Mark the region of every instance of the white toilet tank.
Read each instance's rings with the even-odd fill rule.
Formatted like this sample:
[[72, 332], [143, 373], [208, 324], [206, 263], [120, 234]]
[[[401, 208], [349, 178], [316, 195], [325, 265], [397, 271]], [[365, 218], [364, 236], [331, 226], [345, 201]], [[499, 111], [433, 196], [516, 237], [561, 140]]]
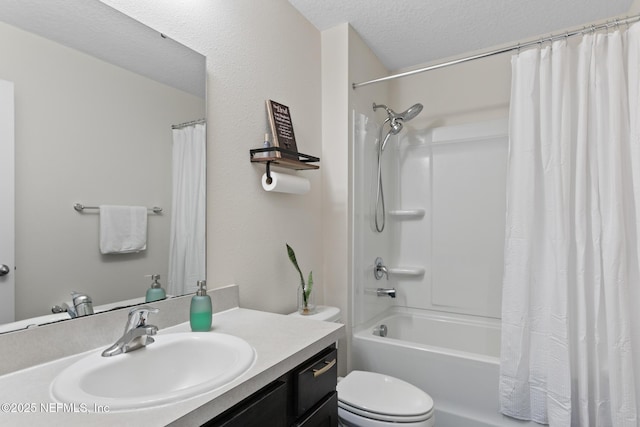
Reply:
[[341, 313], [340, 309], [336, 307], [326, 306], [322, 306], [318, 305], [316, 309], [315, 313], [307, 315], [303, 315], [297, 311], [289, 315], [299, 317], [331, 322], [340, 323], [341, 321]]

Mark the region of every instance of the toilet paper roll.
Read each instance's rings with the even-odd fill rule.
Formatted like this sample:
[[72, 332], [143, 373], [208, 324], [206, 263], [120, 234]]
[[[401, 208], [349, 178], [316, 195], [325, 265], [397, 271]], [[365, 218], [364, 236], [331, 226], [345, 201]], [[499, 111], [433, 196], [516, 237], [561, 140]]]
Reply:
[[265, 172], [262, 177], [262, 185], [264, 190], [270, 192], [279, 192], [295, 194], [306, 194], [310, 189], [310, 183], [308, 179], [292, 175], [274, 172], [270, 172], [272, 181], [269, 185], [267, 182], [267, 176]]

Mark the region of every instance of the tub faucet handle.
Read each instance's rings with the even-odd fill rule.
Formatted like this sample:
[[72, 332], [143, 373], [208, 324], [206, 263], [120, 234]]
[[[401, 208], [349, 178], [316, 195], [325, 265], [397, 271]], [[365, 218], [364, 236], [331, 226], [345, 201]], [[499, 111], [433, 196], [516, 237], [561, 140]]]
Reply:
[[386, 266], [384, 266], [382, 258], [379, 257], [375, 259], [374, 274], [376, 280], [380, 280], [384, 275], [388, 281], [388, 277], [389, 279], [388, 271]]

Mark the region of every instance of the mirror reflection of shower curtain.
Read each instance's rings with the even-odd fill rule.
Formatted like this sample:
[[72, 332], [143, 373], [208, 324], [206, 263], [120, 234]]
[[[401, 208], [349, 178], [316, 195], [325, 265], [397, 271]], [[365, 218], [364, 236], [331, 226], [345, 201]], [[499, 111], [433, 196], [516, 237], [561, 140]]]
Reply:
[[198, 280], [204, 280], [206, 263], [205, 254], [206, 172], [206, 124], [198, 124], [178, 129], [173, 129], [173, 178], [172, 191], [173, 197], [170, 239], [168, 291], [169, 295], [179, 295], [195, 292]]

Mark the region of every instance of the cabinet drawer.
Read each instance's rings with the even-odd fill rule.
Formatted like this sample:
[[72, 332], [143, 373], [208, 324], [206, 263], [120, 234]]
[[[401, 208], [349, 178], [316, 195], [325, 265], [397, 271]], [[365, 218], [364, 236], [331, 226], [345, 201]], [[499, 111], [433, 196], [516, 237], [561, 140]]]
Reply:
[[228, 411], [203, 425], [203, 427], [262, 427], [266, 425], [277, 427], [285, 427], [287, 423], [286, 405], [287, 397], [287, 384], [281, 381], [276, 381], [257, 392], [249, 398], [233, 407]]
[[330, 393], [334, 392], [337, 384], [337, 350], [333, 347], [320, 354], [298, 370], [294, 372], [294, 413], [298, 416], [302, 415]]
[[296, 424], [296, 427], [334, 427], [338, 426], [338, 405], [337, 392], [334, 391], [330, 394], [319, 404], [311, 410], [307, 416]]

